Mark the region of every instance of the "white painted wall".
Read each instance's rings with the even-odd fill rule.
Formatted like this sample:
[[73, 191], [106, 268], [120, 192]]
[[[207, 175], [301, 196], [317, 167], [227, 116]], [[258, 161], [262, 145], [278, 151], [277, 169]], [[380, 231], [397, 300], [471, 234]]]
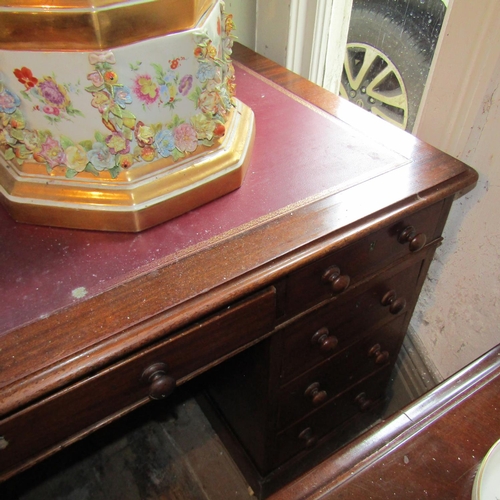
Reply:
[[477, 188], [455, 202], [445, 230], [445, 242], [438, 251], [412, 321], [421, 350], [436, 368], [437, 375], [446, 378], [500, 342], [500, 2], [496, 0], [483, 0], [479, 3], [462, 0], [454, 0], [434, 62], [420, 114], [414, 132], [418, 137], [459, 158], [476, 169], [480, 176]]
[[259, 53], [283, 66], [286, 66], [287, 48], [290, 19], [290, 0], [257, 0], [256, 31], [256, 51]]
[[254, 50], [255, 50], [256, 18], [256, 0], [225, 0], [226, 12], [234, 15], [233, 16], [236, 28], [234, 33], [237, 37], [237, 41], [246, 46]]

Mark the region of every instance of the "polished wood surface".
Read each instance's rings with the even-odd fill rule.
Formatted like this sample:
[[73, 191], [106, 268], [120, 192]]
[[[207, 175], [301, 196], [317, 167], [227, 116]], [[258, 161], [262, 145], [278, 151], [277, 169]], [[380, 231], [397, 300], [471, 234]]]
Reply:
[[483, 458], [489, 449], [500, 437], [500, 346], [498, 346], [412, 404], [400, 411], [386, 422], [380, 424], [310, 472], [272, 496], [272, 500], [358, 499], [367, 496], [375, 500], [386, 500], [396, 498], [415, 499], [470, 500], [474, 479]]
[[[282, 314], [274, 334], [211, 372], [207, 381], [207, 397], [215, 411], [209, 414], [216, 429], [227, 427], [225, 442], [235, 455], [247, 459], [238, 461], [258, 498], [264, 498], [335, 450], [341, 447], [380, 417], [391, 373], [402, 343], [410, 317], [436, 247], [441, 241], [440, 233], [435, 231], [446, 217], [449, 204], [439, 204], [418, 212], [381, 230], [377, 230], [347, 246], [292, 272], [276, 284], [278, 303], [282, 303]], [[425, 228], [430, 241], [416, 250], [407, 245], [402, 252], [400, 239], [408, 227], [408, 220], [412, 220], [418, 228]], [[354, 278], [340, 289], [332, 288], [330, 280], [324, 278], [333, 267], [338, 275], [336, 261]], [[371, 260], [368, 256], [371, 252], [380, 257]], [[316, 391], [320, 396], [316, 398], [309, 396]]]
[[[385, 224], [367, 224], [365, 234], [357, 223], [353, 224], [353, 237], [339, 247], [327, 248], [328, 253], [288, 273], [283, 281], [276, 284], [282, 314], [276, 332], [261, 344], [217, 368], [207, 382], [208, 415], [232, 451], [257, 497], [264, 498], [285, 484], [301, 471], [307, 470], [329, 453], [333, 453], [378, 418], [395, 361], [414, 307], [443, 228], [453, 197], [443, 193], [444, 198], [426, 207], [410, 204], [405, 213]], [[396, 181], [391, 187], [393, 193], [406, 186]], [[369, 135], [359, 135], [369, 149]], [[429, 167], [427, 161], [422, 161], [416, 169]], [[301, 88], [290, 86], [300, 96]], [[398, 150], [393, 142], [386, 147]], [[376, 199], [382, 191], [371, 193]], [[409, 164], [416, 159], [412, 154]], [[436, 190], [443, 188], [438, 182]]]
[[[140, 271], [132, 269], [98, 292], [45, 312], [1, 332], [0, 369], [0, 433], [8, 444], [0, 451], [1, 477], [9, 476], [148, 401], [151, 379], [160, 381], [157, 396], [171, 389], [171, 376], [177, 386], [272, 334], [275, 326], [307, 308], [297, 289], [287, 300], [283, 283], [290, 277], [299, 276], [303, 269], [345, 248], [381, 231], [395, 240], [399, 231], [414, 225], [413, 216], [421, 210], [436, 210], [436, 225], [425, 229], [429, 244], [441, 232], [454, 195], [474, 184], [478, 175], [464, 164], [402, 132], [237, 44], [233, 55], [241, 72], [250, 74], [244, 81], [258, 80], [278, 99], [285, 99], [302, 109], [309, 109], [330, 127], [336, 168], [345, 179], [359, 179], [359, 165], [369, 168], [391, 158], [396, 162], [376, 176], [364, 176], [362, 181], [342, 183], [342, 189], [321, 188], [321, 177], [310, 176], [317, 192], [326, 193], [257, 216], [248, 222], [196, 242], [170, 258], [149, 261]], [[346, 288], [345, 275], [349, 276], [347, 295], [363, 285], [374, 264], [383, 268], [399, 254], [420, 246], [414, 235], [393, 246], [379, 258], [365, 260], [360, 252], [356, 258], [361, 270], [348, 270], [348, 260], [338, 276], [316, 297], [327, 297]], [[197, 221], [182, 229], [174, 222], [144, 236], [97, 235], [58, 230], [59, 241], [78, 240], [83, 248], [95, 238], [114, 251], [107, 257], [120, 268], [117, 250], [136, 245], [143, 248], [156, 233], [159, 246], [178, 230], [187, 232]], [[241, 208], [227, 198], [186, 217], [203, 220], [204, 216], [217, 226]], [[14, 246], [20, 234], [32, 233], [33, 244], [44, 231], [15, 225], [9, 229], [9, 243]], [[24, 431], [40, 423], [40, 415], [52, 416], [50, 433], [30, 433], [30, 438], [22, 438]], [[28, 255], [22, 272], [44, 274], [38, 269], [47, 256]], [[265, 150], [256, 151], [263, 167], [274, 150], [264, 141]], [[256, 130], [274, 126], [273, 115], [262, 114]], [[105, 254], [95, 262], [82, 251], [77, 255], [102, 269], [106, 264]], [[289, 152], [284, 161], [282, 156], [272, 158], [277, 167], [298, 157]], [[229, 329], [240, 332], [242, 323], [249, 325], [241, 339], [227, 334]], [[143, 377], [144, 371], [158, 363], [167, 363], [163, 368]], [[14, 286], [17, 276], [10, 273], [1, 286]], [[267, 206], [259, 201], [257, 185], [253, 195], [256, 207]], [[263, 99], [248, 89], [249, 100]], [[274, 192], [279, 192], [280, 183], [271, 185]], [[0, 242], [0, 254], [4, 249], [7, 242]], [[222, 329], [209, 327], [221, 323]]]

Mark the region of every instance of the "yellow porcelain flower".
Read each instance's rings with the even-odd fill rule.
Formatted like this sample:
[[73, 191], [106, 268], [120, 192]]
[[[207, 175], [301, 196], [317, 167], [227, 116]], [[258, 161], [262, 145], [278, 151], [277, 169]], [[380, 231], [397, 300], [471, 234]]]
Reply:
[[217, 50], [215, 46], [210, 42], [209, 42], [207, 46], [207, 57], [214, 59], [217, 57]]
[[69, 146], [65, 151], [67, 162], [69, 168], [78, 172], [81, 172], [85, 169], [88, 162], [87, 154], [84, 148], [80, 144], [75, 146]]
[[235, 28], [235, 26], [232, 13], [226, 16], [225, 23], [225, 30], [227, 35], [229, 35]]
[[143, 147], [147, 145], [151, 145], [154, 140], [154, 133], [153, 129], [149, 126], [146, 125], [141, 121], [137, 123], [135, 130], [135, 136], [139, 146]]
[[202, 113], [199, 113], [191, 118], [191, 122], [196, 132], [198, 140], [211, 140], [214, 134], [215, 124], [211, 118], [206, 115]]

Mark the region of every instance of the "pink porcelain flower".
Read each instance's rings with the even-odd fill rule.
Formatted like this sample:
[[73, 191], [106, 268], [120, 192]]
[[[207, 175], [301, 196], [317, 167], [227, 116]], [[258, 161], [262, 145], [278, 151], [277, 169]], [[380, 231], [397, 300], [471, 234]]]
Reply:
[[193, 152], [197, 148], [198, 144], [197, 135], [196, 131], [193, 126], [187, 123], [184, 123], [175, 128], [174, 133], [174, 139], [176, 148], [183, 152]]
[[100, 72], [96, 71], [93, 72], [87, 75], [87, 79], [96, 87], [98, 88], [102, 86], [104, 84], [104, 80]]
[[43, 111], [47, 114], [57, 116], [61, 115], [60, 114], [60, 109], [54, 106], [51, 106], [47, 105], [43, 107]]
[[42, 145], [40, 154], [49, 165], [52, 168], [58, 165], [63, 165], [66, 163], [66, 159], [65, 154], [58, 141], [53, 138], [49, 136], [46, 140]]

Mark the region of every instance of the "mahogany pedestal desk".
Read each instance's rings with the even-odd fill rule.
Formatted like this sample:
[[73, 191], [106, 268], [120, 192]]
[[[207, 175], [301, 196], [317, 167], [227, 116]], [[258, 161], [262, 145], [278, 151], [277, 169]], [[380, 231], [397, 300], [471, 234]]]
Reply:
[[251, 164], [241, 189], [164, 224], [138, 234], [102, 233], [16, 224], [0, 210], [0, 478], [5, 479], [150, 400], [166, 397], [175, 387], [218, 365], [224, 367], [208, 388], [212, 398], [256, 473], [248, 479], [259, 494], [268, 495], [266, 477], [309, 455], [323, 443], [356, 429], [379, 406], [421, 287], [455, 195], [475, 184], [478, 175], [469, 167], [237, 44], [234, 51], [239, 98], [255, 111], [257, 131]]

